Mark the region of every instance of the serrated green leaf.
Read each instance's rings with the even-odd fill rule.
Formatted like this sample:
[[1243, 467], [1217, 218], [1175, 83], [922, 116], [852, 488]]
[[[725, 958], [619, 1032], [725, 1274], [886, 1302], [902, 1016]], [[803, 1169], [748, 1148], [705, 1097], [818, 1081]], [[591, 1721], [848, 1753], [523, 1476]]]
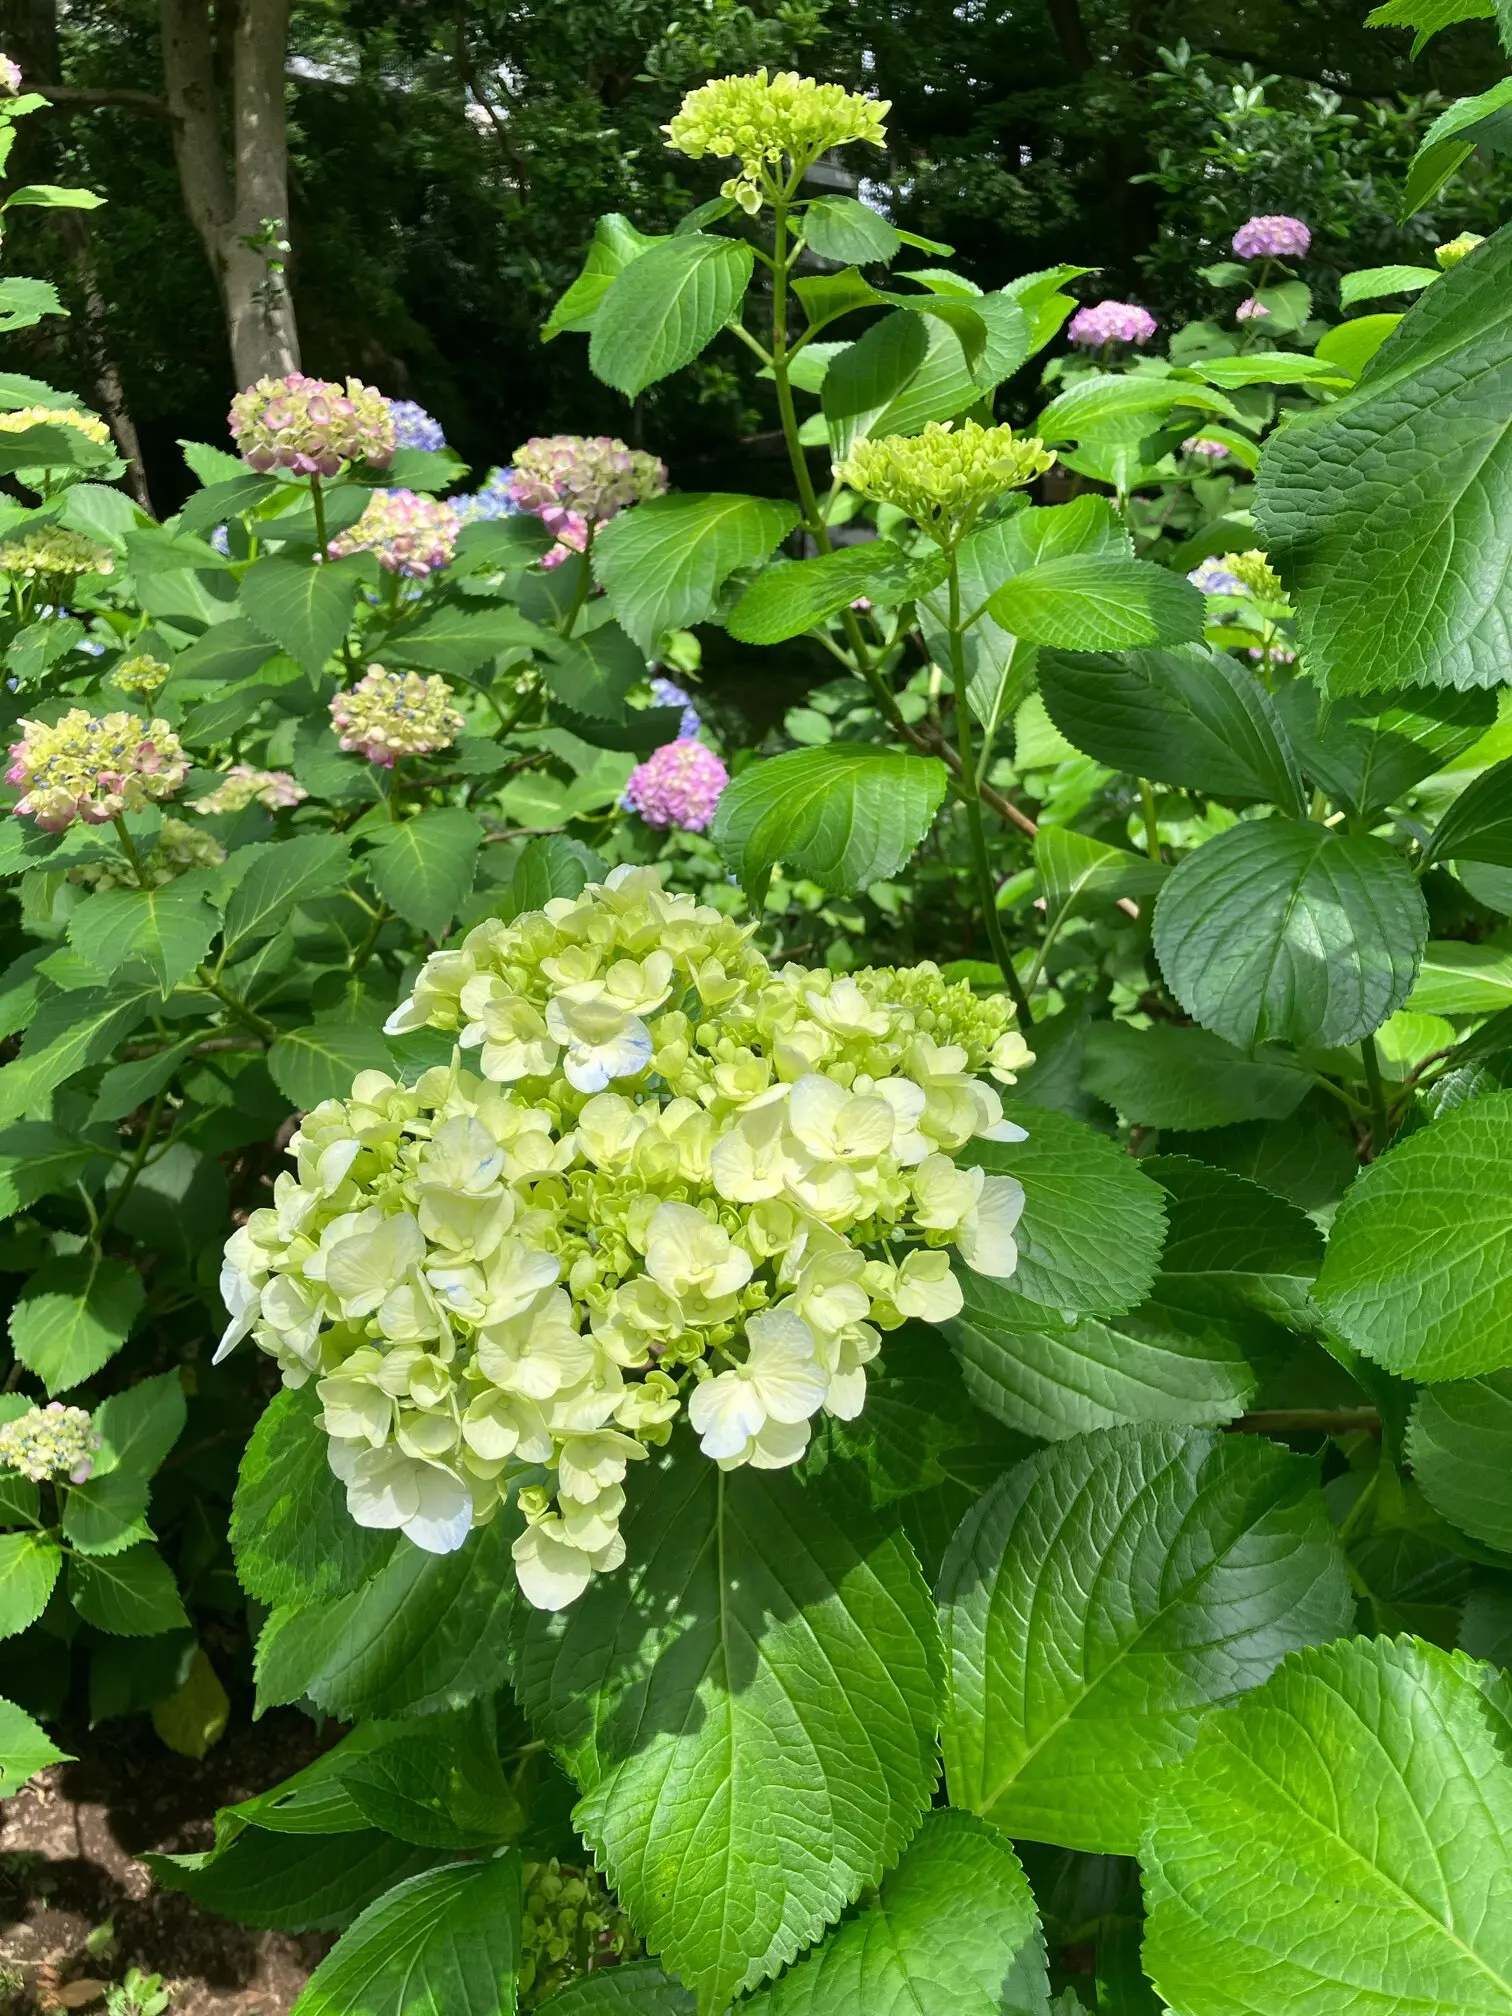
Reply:
[[1099, 554], [1073, 554], [1044, 561], [1014, 576], [989, 598], [988, 611], [1000, 628], [1040, 645], [1079, 651], [1126, 650], [1141, 646], [1196, 642], [1202, 635], [1204, 604], [1200, 591], [1182, 575], [1144, 561]]
[[1157, 1023], [1140, 1030], [1126, 1023], [1102, 1022], [1088, 1028], [1082, 1046], [1081, 1085], [1134, 1125], [1198, 1131], [1254, 1119], [1282, 1119], [1293, 1113], [1312, 1088], [1312, 1074], [1279, 1049], [1248, 1055], [1199, 1027]]
[[1240, 1049], [1275, 1040], [1332, 1048], [1359, 1041], [1403, 1005], [1417, 971], [1427, 934], [1427, 909], [1411, 872], [1392, 849], [1378, 839], [1331, 831], [1316, 824], [1273, 818], [1232, 827], [1184, 858], [1165, 884], [1155, 909], [1154, 946], [1166, 982], [1189, 1015]]
[[[279, 647], [244, 618], [232, 617], [214, 627], [173, 660], [172, 675], [174, 680], [222, 680], [239, 685], [250, 679], [276, 655]], [[204, 739], [195, 734], [191, 740]]]
[[902, 241], [890, 222], [865, 204], [846, 196], [829, 196], [810, 200], [803, 214], [801, 229], [809, 249], [820, 257], [845, 265], [887, 264], [896, 256]]
[[605, 590], [617, 621], [649, 658], [665, 631], [705, 621], [715, 610], [720, 590], [731, 573], [762, 562], [797, 523], [797, 510], [785, 502], [737, 495], [682, 493], [650, 501], [614, 519], [597, 533], [592, 556], [594, 577]]
[[527, 1815], [504, 1775], [493, 1734], [494, 1717], [487, 1703], [459, 1715], [427, 1717], [397, 1740], [375, 1747], [342, 1769], [341, 1783], [366, 1820], [390, 1834], [420, 1846], [466, 1850], [493, 1848], [520, 1837]]
[[1485, 690], [1415, 689], [1331, 702], [1321, 700], [1307, 679], [1294, 679], [1273, 696], [1302, 771], [1349, 811], [1364, 816], [1401, 800], [1412, 785], [1469, 749], [1494, 719], [1495, 696]]
[[143, 1540], [120, 1553], [103, 1557], [73, 1554], [68, 1566], [68, 1595], [83, 1620], [108, 1633], [123, 1636], [148, 1636], [190, 1625], [172, 1571], [155, 1546]]
[[349, 843], [343, 834], [309, 833], [282, 840], [254, 860], [226, 902], [225, 941], [228, 959], [242, 954], [254, 943], [286, 927], [291, 912], [301, 903], [343, 889], [351, 874]]
[[1340, 283], [1341, 306], [1347, 309], [1363, 301], [1399, 294], [1417, 294], [1441, 277], [1441, 269], [1399, 264], [1394, 264], [1356, 271], [1342, 276]]
[[[866, 435], [892, 402], [919, 373], [931, 344], [931, 333], [921, 317], [897, 310], [869, 327], [862, 336], [834, 358], [822, 382], [821, 405], [836, 457], [843, 457], [856, 440]], [[864, 299], [875, 299], [873, 291], [860, 281]], [[934, 332], [942, 342], [955, 340], [942, 330]]]
[[309, 1111], [325, 1099], [349, 1097], [355, 1076], [363, 1070], [391, 1071], [393, 1060], [381, 1032], [369, 1024], [327, 1022], [286, 1032], [273, 1043], [267, 1054], [267, 1067], [276, 1085], [299, 1111]]
[[1122, 772], [1218, 796], [1273, 802], [1299, 814], [1307, 809], [1297, 762], [1276, 705], [1257, 677], [1228, 654], [1194, 644], [1183, 650], [1137, 650], [1118, 657], [1042, 650], [1039, 663], [1039, 687], [1052, 723], [1075, 747]]
[[548, 687], [558, 700], [591, 720], [623, 722], [627, 719], [626, 695], [647, 675], [646, 655], [616, 622], [605, 623], [579, 637], [554, 641], [542, 669]]
[[102, 890], [88, 897], [69, 918], [69, 942], [103, 978], [136, 960], [144, 961], [156, 977], [164, 1000], [203, 960], [220, 921], [200, 879], [186, 875], [158, 887]]
[[46, 1607], [58, 1577], [63, 1557], [55, 1540], [44, 1534], [27, 1532], [0, 1534], [0, 1638], [14, 1637], [36, 1621]]
[[517, 1524], [502, 1515], [450, 1556], [429, 1555], [401, 1537], [388, 1561], [348, 1595], [307, 1608], [275, 1609], [259, 1640], [256, 1667], [259, 1710], [308, 1696], [318, 1707], [345, 1720], [365, 1716], [420, 1716], [462, 1706], [502, 1685], [508, 1664], [508, 1629], [516, 1580], [510, 1550]]
[[1113, 847], [1070, 828], [1043, 825], [1034, 840], [1034, 867], [1047, 903], [1063, 914], [1093, 898], [1109, 904], [1122, 897], [1144, 899], [1158, 892], [1168, 872], [1163, 865], [1123, 847]]
[[1447, 1382], [1423, 1390], [1416, 1398], [1405, 1447], [1413, 1475], [1434, 1510], [1463, 1531], [1506, 1553], [1512, 1553], [1512, 1373], [1501, 1371], [1477, 1378]]
[[141, 1276], [135, 1268], [122, 1261], [86, 1254], [49, 1259], [28, 1281], [10, 1314], [10, 1336], [17, 1358], [42, 1379], [50, 1395], [63, 1392], [92, 1376], [122, 1347], [146, 1298]]
[[100, 1145], [64, 1131], [51, 1122], [21, 1122], [0, 1130], [0, 1218], [11, 1216], [43, 1196], [66, 1192], [82, 1179], [94, 1163], [102, 1166]]
[[0, 1798], [12, 1797], [37, 1772], [56, 1762], [69, 1761], [69, 1755], [59, 1750], [30, 1716], [8, 1700], [0, 1699]]
[[1241, 417], [1235, 405], [1220, 391], [1195, 383], [1175, 379], [1095, 373], [1079, 379], [1051, 402], [1034, 423], [1031, 432], [1048, 442], [1095, 437], [1099, 442], [1136, 442], [1156, 429], [1157, 423], [1181, 408], [1220, 413], [1236, 421]]
[[1351, 1640], [1294, 1655], [1256, 1692], [1206, 1721], [1192, 1754], [1166, 1781], [1142, 1851], [1147, 1909], [1145, 1967], [1161, 1994], [1183, 2016], [1229, 2016], [1238, 2007], [1278, 2016], [1454, 2010], [1464, 2016], [1504, 2016], [1512, 2007], [1512, 1776], [1506, 1764], [1504, 1682], [1489, 1669], [1415, 1641]]
[[513, 1854], [494, 1861], [439, 1868], [404, 1880], [364, 1910], [314, 1972], [294, 2006], [293, 2016], [467, 2016], [512, 2016], [517, 2000], [517, 1977], [522, 1956], [520, 1862]]
[[711, 2010], [775, 1972], [885, 1870], [915, 1829], [932, 1789], [939, 1660], [927, 1590], [906, 1542], [855, 1519], [835, 1525], [786, 1473], [743, 1468], [726, 1474], [696, 1457], [684, 1438], [639, 1479], [624, 1520], [626, 1571], [598, 1578], [568, 1610], [524, 1615], [515, 1671], [519, 1697], [536, 1727], [567, 1761], [585, 1794], [573, 1817], [647, 1940]]
[[224, 1847], [203, 1855], [147, 1854], [141, 1859], [162, 1887], [183, 1892], [204, 1909], [246, 1924], [292, 1932], [340, 1930], [397, 1884], [425, 1871], [437, 1860], [435, 1851], [419, 1849], [371, 1830], [330, 1837], [267, 1833], [254, 1825]]
[[242, 578], [239, 591], [242, 610], [254, 627], [301, 664], [312, 677], [320, 673], [345, 636], [351, 620], [361, 580], [360, 566], [347, 559], [318, 564], [272, 555], [254, 562]]
[[312, 1387], [281, 1390], [264, 1410], [243, 1456], [231, 1514], [230, 1533], [238, 1578], [248, 1594], [264, 1605], [312, 1606], [351, 1590], [394, 1549], [391, 1534], [358, 1526], [347, 1513], [344, 1488], [327, 1463], [329, 1439], [319, 1424], [320, 1404]]
[[450, 605], [434, 609], [413, 627], [383, 640], [385, 661], [404, 667], [414, 666], [462, 680], [503, 654], [528, 652], [543, 643], [545, 634], [510, 604], [484, 605]]
[[605, 871], [602, 862], [581, 843], [557, 834], [531, 840], [518, 857], [509, 887], [505, 917], [512, 919], [529, 911], [542, 909], [553, 897], [578, 895], [590, 879], [601, 879]]
[[589, 349], [590, 367], [598, 378], [631, 398], [696, 358], [737, 310], [749, 283], [755, 260], [749, 246], [738, 241], [692, 233], [654, 245], [615, 275], [595, 310]]
[[41, 1103], [71, 1075], [108, 1055], [118, 1041], [144, 1020], [160, 998], [155, 984], [124, 984], [108, 988], [81, 988], [42, 1000], [15, 1060], [0, 1068], [0, 1121], [10, 1121]]
[[1429, 942], [1407, 1003], [1410, 1012], [1434, 1016], [1492, 1016], [1512, 1004], [1512, 948], [1488, 942], [1476, 943], [1453, 940]]
[[695, 1997], [677, 1981], [667, 1976], [653, 1961], [633, 1961], [573, 1979], [552, 1997], [553, 2016], [698, 2016]]
[[145, 1380], [105, 1400], [94, 1412], [93, 1423], [103, 1442], [87, 1481], [68, 1487], [62, 1530], [70, 1545], [87, 1554], [115, 1553], [147, 1536], [144, 1520], [152, 1480], [181, 1434], [187, 1418], [187, 1404], [178, 1372], [169, 1372]]
[[1465, 860], [1512, 868], [1512, 758], [1480, 773], [1445, 812], [1425, 849], [1424, 861]]
[[778, 562], [761, 571], [729, 615], [727, 629], [739, 641], [772, 645], [803, 634], [865, 595], [873, 601], [891, 601], [935, 584], [944, 567], [923, 566], [889, 541], [879, 539], [804, 560]]
[[369, 836], [375, 843], [364, 859], [364, 868], [381, 897], [402, 919], [435, 941], [444, 936], [471, 887], [484, 832], [475, 816], [461, 807], [443, 807], [416, 813], [386, 829], [370, 829]]
[[1385, 4], [1378, 6], [1367, 16], [1365, 25], [1369, 27], [1412, 27], [1415, 35], [1410, 54], [1415, 60], [1429, 39], [1444, 28], [1466, 21], [1493, 18], [1496, 12], [1496, 0], [1385, 0]]
[[90, 1124], [118, 1120], [134, 1112], [171, 1081], [175, 1073], [195, 1051], [202, 1037], [196, 1033], [144, 1058], [131, 1059], [110, 1068], [103, 1076], [90, 1113]]
[[1017, 1834], [1095, 1853], [1133, 1853], [1163, 1774], [1191, 1749], [1206, 1711], [1263, 1681], [1287, 1652], [1348, 1630], [1353, 1600], [1313, 1463], [1262, 1440], [1144, 1427], [1103, 1431], [1057, 1444], [1022, 1463], [991, 1490], [961, 1528], [940, 1576], [941, 1613], [951, 1678], [943, 1747], [951, 1798]]
[[1038, 1912], [1027, 1879], [1010, 1845], [980, 1819], [961, 1811], [932, 1811], [897, 1865], [884, 1879], [875, 1898], [745, 2006], [756, 2016], [890, 2016], [890, 2012], [929, 2011], [931, 2016], [1048, 2016], [1049, 1986]]
[[1497, 1093], [1450, 1110], [1428, 1127], [1406, 1137], [1359, 1174], [1340, 1207], [1313, 1296], [1333, 1329], [1353, 1347], [1394, 1372], [1427, 1381], [1471, 1377], [1512, 1364], [1512, 1197], [1504, 1177], [1512, 1147], [1512, 1094]]
[[904, 755], [870, 745], [838, 744], [796, 751], [747, 767], [722, 794], [710, 833], [716, 846], [758, 907], [777, 861], [834, 894], [847, 894], [897, 873], [927, 833], [946, 790], [947, 772], [939, 759]]

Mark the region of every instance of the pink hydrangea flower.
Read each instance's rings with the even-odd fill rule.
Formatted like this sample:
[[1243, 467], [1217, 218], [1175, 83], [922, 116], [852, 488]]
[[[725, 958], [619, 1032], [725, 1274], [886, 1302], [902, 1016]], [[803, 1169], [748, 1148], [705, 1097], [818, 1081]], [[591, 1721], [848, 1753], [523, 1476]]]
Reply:
[[447, 502], [406, 489], [386, 490], [376, 490], [357, 523], [331, 540], [329, 550], [334, 558], [362, 551], [373, 552], [383, 570], [420, 580], [450, 564], [461, 527], [460, 515]]
[[432, 753], [450, 746], [465, 725], [464, 717], [451, 704], [454, 689], [438, 676], [425, 677], [415, 672], [392, 672], [375, 662], [353, 688], [336, 693], [329, 706], [341, 749], [360, 754], [377, 765], [390, 769], [400, 755]]
[[294, 372], [282, 378], [264, 378], [234, 397], [227, 420], [238, 449], [251, 468], [263, 474], [282, 467], [295, 474], [334, 477], [345, 461], [360, 460], [385, 468], [396, 451], [395, 425], [389, 402], [380, 392], [349, 376], [344, 385]]
[[1079, 309], [1068, 325], [1067, 336], [1073, 344], [1098, 349], [1112, 341], [1143, 345], [1156, 333], [1158, 325], [1154, 317], [1141, 306], [1109, 300]]
[[208, 793], [194, 802], [192, 809], [205, 816], [239, 812], [255, 801], [270, 810], [288, 809], [304, 801], [309, 794], [290, 773], [279, 770], [266, 771], [244, 764], [234, 764], [223, 775], [223, 781]]
[[24, 75], [19, 65], [7, 55], [0, 54], [0, 96], [14, 97], [20, 94]]
[[1195, 436], [1183, 440], [1181, 447], [1183, 452], [1216, 461], [1227, 456], [1230, 451], [1224, 443], [1207, 437]]
[[1310, 228], [1300, 219], [1284, 215], [1268, 214], [1250, 217], [1233, 236], [1232, 248], [1236, 256], [1242, 259], [1261, 257], [1278, 258], [1301, 257], [1308, 252], [1311, 241]]
[[547, 514], [557, 507], [594, 523], [606, 522], [621, 510], [666, 492], [668, 480], [666, 467], [652, 454], [631, 449], [619, 438], [561, 435], [531, 438], [513, 455], [512, 495], [517, 506], [552, 523]]
[[720, 796], [730, 779], [724, 764], [712, 750], [698, 740], [680, 740], [660, 747], [631, 773], [622, 801], [626, 808], [637, 812], [648, 825], [659, 828], [675, 827], [701, 833], [712, 820]]
[[168, 722], [155, 718], [146, 724], [138, 716], [122, 711], [96, 717], [76, 707], [54, 724], [21, 718], [22, 739], [10, 747], [11, 764], [4, 781], [25, 789], [14, 809], [18, 816], [34, 818], [40, 829], [61, 832], [77, 820], [96, 825], [108, 823], [119, 813], [139, 811], [174, 794], [188, 773], [188, 758]]
[[1237, 321], [1244, 322], [1253, 319], [1267, 319], [1271, 312], [1258, 297], [1250, 297], [1238, 305], [1235, 312]]
[[580, 513], [557, 506], [550, 506], [536, 514], [556, 536], [557, 543], [542, 556], [541, 565], [548, 570], [559, 566], [571, 556], [585, 551], [588, 543], [589, 521]]

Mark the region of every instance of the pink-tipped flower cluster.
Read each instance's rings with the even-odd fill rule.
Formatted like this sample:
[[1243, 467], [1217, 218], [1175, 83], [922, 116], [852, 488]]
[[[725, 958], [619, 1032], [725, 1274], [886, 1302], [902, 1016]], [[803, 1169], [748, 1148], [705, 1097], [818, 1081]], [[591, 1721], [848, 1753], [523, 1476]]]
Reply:
[[19, 65], [7, 55], [0, 54], [0, 97], [13, 97], [20, 94], [24, 75]]
[[307, 799], [308, 793], [289, 772], [261, 770], [247, 764], [236, 764], [223, 774], [222, 782], [192, 804], [195, 812], [208, 816], [239, 812], [256, 802], [271, 811], [291, 808]]
[[1269, 214], [1250, 217], [1233, 236], [1232, 249], [1241, 260], [1261, 257], [1278, 258], [1301, 257], [1308, 252], [1311, 241], [1310, 228], [1301, 220], [1290, 216]]
[[561, 535], [560, 526], [548, 513], [567, 513], [593, 524], [605, 522], [623, 509], [665, 493], [668, 483], [667, 469], [655, 455], [631, 449], [620, 438], [560, 435], [532, 438], [514, 452], [511, 486], [514, 501], [522, 510], [536, 514]]
[[650, 757], [631, 772], [621, 803], [636, 812], [649, 826], [702, 832], [711, 822], [720, 796], [730, 779], [721, 758], [700, 741], [680, 739], [655, 750]]
[[1235, 311], [1236, 321], [1245, 322], [1254, 319], [1267, 319], [1271, 312], [1259, 298], [1256, 296], [1248, 298], [1239, 304]]
[[342, 750], [360, 754], [379, 766], [391, 768], [400, 756], [432, 753], [450, 746], [465, 724], [463, 716], [450, 705], [454, 690], [439, 676], [426, 677], [414, 672], [392, 672], [375, 662], [354, 688], [335, 694], [329, 707]]
[[1181, 446], [1183, 452], [1215, 461], [1225, 458], [1231, 452], [1223, 442], [1205, 436], [1192, 436], [1182, 441]]
[[149, 803], [172, 797], [188, 773], [189, 761], [167, 721], [156, 718], [145, 724], [135, 715], [122, 711], [97, 717], [78, 707], [53, 724], [21, 719], [22, 740], [10, 747], [11, 764], [5, 780], [25, 790], [14, 810], [18, 816], [34, 818], [41, 829], [60, 832], [79, 819], [88, 824], [108, 824], [117, 814], [144, 810]]
[[1113, 341], [1142, 345], [1155, 334], [1158, 326], [1155, 319], [1147, 310], [1134, 304], [1110, 300], [1081, 308], [1071, 320], [1067, 329], [1068, 338], [1073, 344], [1098, 349]]
[[406, 489], [378, 489], [354, 525], [331, 540], [329, 550], [333, 558], [370, 550], [385, 571], [420, 580], [448, 566], [452, 558], [462, 522], [457, 512], [445, 501]]
[[233, 399], [227, 421], [239, 451], [251, 468], [262, 474], [283, 468], [297, 475], [335, 477], [345, 461], [362, 460], [376, 467], [388, 466], [396, 449], [395, 425], [388, 400], [377, 390], [349, 377], [343, 385], [294, 372], [282, 378], [263, 378]]
[[38, 1483], [63, 1475], [76, 1486], [90, 1478], [96, 1454], [102, 1446], [102, 1436], [93, 1426], [89, 1412], [54, 1400], [45, 1406], [36, 1406], [0, 1427], [0, 1466]]

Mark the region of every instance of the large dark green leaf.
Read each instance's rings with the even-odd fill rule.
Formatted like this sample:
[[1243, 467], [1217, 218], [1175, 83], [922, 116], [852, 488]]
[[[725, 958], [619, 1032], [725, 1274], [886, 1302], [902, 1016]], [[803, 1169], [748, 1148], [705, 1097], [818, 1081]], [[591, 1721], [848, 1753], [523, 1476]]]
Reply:
[[751, 249], [739, 241], [693, 233], [656, 244], [616, 274], [594, 313], [589, 353], [591, 369], [603, 381], [633, 399], [651, 384], [672, 374], [699, 354], [738, 309], [755, 265]]
[[1302, 771], [1320, 785], [1331, 799], [1361, 817], [1400, 801], [1415, 783], [1448, 763], [1474, 743], [1495, 718], [1495, 695], [1483, 690], [1420, 689], [1327, 701], [1320, 698], [1308, 680], [1295, 679], [1274, 697]]
[[939, 1678], [938, 1647], [927, 1589], [906, 1540], [874, 1531], [858, 1517], [834, 1524], [785, 1471], [717, 1470], [682, 1440], [637, 1483], [624, 1524], [629, 1559], [621, 1572], [601, 1577], [566, 1611], [525, 1616], [515, 1682], [532, 1722], [568, 1762], [585, 1794], [573, 1817], [649, 1943], [711, 2009], [778, 1970], [890, 1866], [914, 1830], [933, 1789]]
[[1144, 561], [1093, 552], [1048, 559], [1012, 577], [989, 598], [988, 610], [1000, 628], [1032, 642], [1077, 651], [1123, 651], [1144, 645], [1195, 643], [1203, 632], [1203, 597], [1182, 575]]
[[347, 633], [362, 575], [354, 562], [338, 560], [320, 565], [274, 555], [255, 562], [242, 579], [239, 598], [244, 614], [258, 630], [297, 660], [313, 676], [320, 673]]
[[242, 1459], [229, 1530], [239, 1579], [249, 1594], [264, 1605], [310, 1606], [346, 1592], [377, 1566], [395, 1545], [391, 1534], [358, 1526], [347, 1513], [344, 1488], [327, 1463], [328, 1438], [319, 1424], [320, 1407], [312, 1385], [301, 1390], [282, 1389], [263, 1412]]
[[1512, 1554], [1512, 1373], [1501, 1371], [1479, 1378], [1448, 1382], [1422, 1390], [1415, 1404], [1406, 1443], [1414, 1479], [1435, 1510], [1459, 1528], [1505, 1553]]
[[436, 1851], [416, 1848], [371, 1829], [337, 1836], [274, 1834], [254, 1826], [239, 1835], [229, 1846], [204, 1854], [152, 1854], [142, 1858], [159, 1884], [186, 1894], [204, 1909], [243, 1923], [293, 1932], [332, 1930], [345, 1926], [394, 1885], [427, 1869], [437, 1860]]
[[18, 1360], [41, 1378], [50, 1395], [63, 1392], [92, 1376], [121, 1348], [145, 1300], [142, 1275], [125, 1261], [86, 1254], [48, 1260], [28, 1281], [10, 1314], [10, 1337]]
[[239, 882], [226, 905], [225, 940], [228, 956], [237, 956], [258, 940], [274, 935], [288, 924], [291, 913], [300, 903], [341, 889], [351, 874], [349, 844], [344, 835], [316, 832], [285, 839], [258, 855]]
[[1312, 1075], [1281, 1050], [1248, 1055], [1199, 1027], [1157, 1023], [1140, 1030], [1127, 1023], [1103, 1022], [1089, 1026], [1083, 1042], [1081, 1084], [1134, 1125], [1189, 1130], [1216, 1128], [1251, 1119], [1281, 1119], [1294, 1112], [1313, 1085]]
[[370, 829], [369, 837], [376, 843], [364, 859], [364, 867], [382, 899], [405, 921], [435, 941], [444, 936], [471, 888], [483, 832], [475, 815], [459, 806], [422, 810], [387, 828]]
[[522, 1950], [519, 1856], [510, 1854], [496, 1860], [439, 1868], [406, 1878], [362, 1912], [315, 1971], [295, 2004], [295, 2016], [513, 2016]]
[[1512, 758], [1481, 773], [1443, 815], [1424, 852], [1427, 861], [1464, 860], [1512, 868]]

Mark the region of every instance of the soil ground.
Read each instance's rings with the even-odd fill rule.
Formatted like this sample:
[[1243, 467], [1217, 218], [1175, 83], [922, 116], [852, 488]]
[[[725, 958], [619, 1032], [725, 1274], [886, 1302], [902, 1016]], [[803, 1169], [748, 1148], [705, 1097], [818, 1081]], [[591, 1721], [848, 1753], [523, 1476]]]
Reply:
[[254, 1931], [203, 1912], [181, 1894], [159, 1890], [135, 1857], [146, 1850], [190, 1851], [211, 1846], [214, 1810], [265, 1789], [308, 1763], [323, 1745], [313, 1725], [294, 1710], [277, 1710], [255, 1725], [240, 1724], [199, 1763], [171, 1755], [147, 1726], [117, 1723], [58, 1737], [61, 1746], [79, 1751], [79, 1761], [52, 1766], [0, 1810], [0, 2010], [102, 2009], [105, 1985], [132, 1967], [160, 1975], [175, 1988], [171, 2016], [285, 2016], [332, 1937]]

